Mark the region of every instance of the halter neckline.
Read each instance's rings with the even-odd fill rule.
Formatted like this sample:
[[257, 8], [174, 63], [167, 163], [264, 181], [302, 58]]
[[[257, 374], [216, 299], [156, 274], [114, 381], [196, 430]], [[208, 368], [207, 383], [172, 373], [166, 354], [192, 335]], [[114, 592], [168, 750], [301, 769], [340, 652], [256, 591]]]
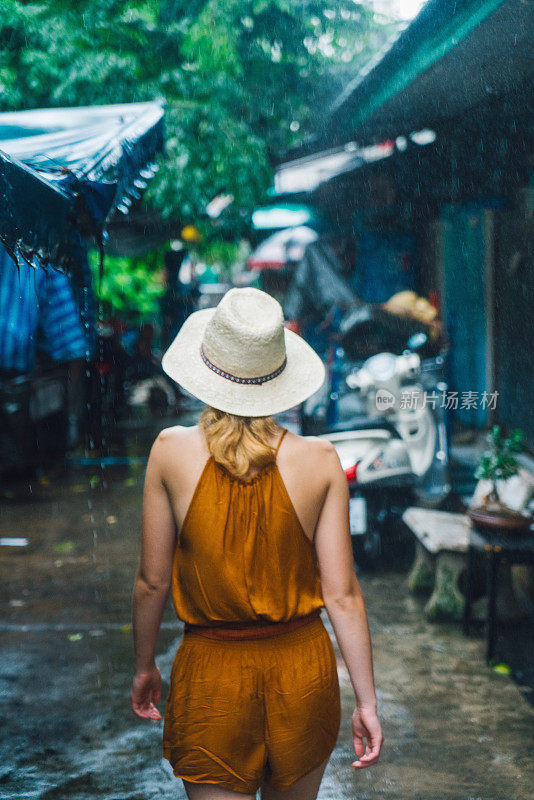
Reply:
[[275, 462], [270, 462], [260, 467], [256, 473], [251, 478], [240, 478], [231, 474], [228, 469], [218, 462], [210, 455], [209, 459], [214, 463], [216, 467], [222, 471], [226, 477], [232, 481], [245, 485], [250, 485], [257, 482], [263, 475], [267, 471], [275, 466]]
[[250, 485], [258, 481], [263, 475], [267, 471], [277, 466], [276, 464], [276, 460], [280, 446], [284, 437], [287, 432], [287, 428], [283, 428], [282, 432], [277, 445], [274, 451], [274, 456], [273, 461], [269, 462], [258, 469], [258, 470], [251, 478], [239, 478], [233, 475], [221, 464], [214, 459], [212, 455], [210, 455], [208, 461], [211, 460], [218, 468], [222, 470], [227, 477], [233, 481], [246, 485]]

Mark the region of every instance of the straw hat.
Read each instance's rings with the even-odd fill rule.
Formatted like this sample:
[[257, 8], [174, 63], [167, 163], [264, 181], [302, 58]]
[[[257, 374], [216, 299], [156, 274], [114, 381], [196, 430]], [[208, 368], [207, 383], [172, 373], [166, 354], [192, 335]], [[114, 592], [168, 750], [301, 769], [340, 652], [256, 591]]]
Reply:
[[302, 402], [318, 390], [324, 382], [325, 368], [319, 356], [301, 337], [284, 327], [282, 307], [274, 298], [262, 291], [249, 287], [231, 289], [223, 297], [217, 307], [197, 311], [189, 316], [163, 357], [162, 366], [165, 372], [188, 392], [214, 408], [240, 416], [266, 416], [286, 410]]

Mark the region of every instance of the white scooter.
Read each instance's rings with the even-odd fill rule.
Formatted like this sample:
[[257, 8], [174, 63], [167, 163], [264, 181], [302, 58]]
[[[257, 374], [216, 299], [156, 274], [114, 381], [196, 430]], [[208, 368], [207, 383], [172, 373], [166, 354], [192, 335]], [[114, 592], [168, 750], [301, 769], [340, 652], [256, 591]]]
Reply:
[[366, 409], [366, 416], [344, 422], [344, 430], [321, 435], [334, 444], [349, 483], [350, 493], [350, 523], [354, 554], [357, 562], [374, 563], [399, 528], [400, 518], [406, 507], [415, 501], [432, 507], [438, 505], [451, 490], [448, 466], [448, 449], [444, 415], [440, 403], [447, 385], [439, 378], [443, 357], [428, 359], [422, 364], [419, 354], [408, 351], [399, 356], [386, 352], [370, 357], [359, 370], [349, 373], [346, 379], [347, 386], [360, 396]]

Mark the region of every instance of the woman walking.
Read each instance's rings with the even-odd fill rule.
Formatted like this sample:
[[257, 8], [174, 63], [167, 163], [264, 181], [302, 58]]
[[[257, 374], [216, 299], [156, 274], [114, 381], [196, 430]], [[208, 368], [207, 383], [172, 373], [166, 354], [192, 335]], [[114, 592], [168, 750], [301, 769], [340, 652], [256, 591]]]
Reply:
[[352, 721], [356, 770], [377, 763], [383, 739], [375, 694], [370, 636], [364, 601], [354, 569], [349, 531], [347, 483], [334, 447], [324, 439], [299, 437], [274, 422], [273, 415], [299, 404], [322, 386], [325, 368], [317, 355], [299, 336], [284, 328], [282, 309], [276, 300], [255, 288], [229, 290], [217, 307], [192, 313], [165, 354], [161, 365], [171, 378], [207, 405], [197, 426], [162, 430], [152, 446], [144, 482], [142, 551], [133, 596], [135, 672], [131, 695], [133, 710], [140, 717], [160, 720], [161, 677], [154, 660], [157, 635], [169, 591], [185, 630], [173, 664], [163, 728], [163, 751], [191, 800], [226, 800], [255, 797], [259, 789], [263, 800], [315, 800], [326, 765], [337, 741], [340, 723], [340, 694], [333, 646], [319, 613], [325, 607], [355, 690], [356, 706]]

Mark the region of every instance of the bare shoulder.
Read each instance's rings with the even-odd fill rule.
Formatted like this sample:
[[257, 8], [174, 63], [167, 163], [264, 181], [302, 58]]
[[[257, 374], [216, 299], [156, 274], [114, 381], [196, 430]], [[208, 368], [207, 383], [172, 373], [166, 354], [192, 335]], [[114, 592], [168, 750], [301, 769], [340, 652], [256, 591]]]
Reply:
[[340, 470], [340, 461], [336, 450], [332, 442], [325, 438], [316, 436], [301, 436], [296, 434], [290, 433], [288, 437], [294, 454], [313, 471], [318, 470], [323, 474], [328, 474], [332, 476]]
[[337, 459], [337, 452], [332, 442], [326, 438], [318, 436], [308, 436], [306, 437], [300, 437], [314, 449], [319, 454], [323, 456], [327, 455]]
[[186, 426], [176, 425], [171, 427], [162, 429], [156, 438], [155, 443], [158, 443], [163, 446], [170, 444], [184, 443], [190, 440], [194, 437], [198, 437], [198, 426]]
[[170, 461], [175, 465], [197, 458], [201, 451], [202, 445], [202, 438], [198, 426], [183, 426], [177, 425], [161, 430], [154, 442], [150, 454], [150, 459], [157, 462], [163, 466]]
[[318, 436], [302, 436], [289, 432], [288, 439], [293, 442], [295, 447], [307, 452], [311, 455], [313, 454], [318, 457], [331, 456], [337, 457], [337, 453], [334, 446], [330, 440], [324, 437]]

